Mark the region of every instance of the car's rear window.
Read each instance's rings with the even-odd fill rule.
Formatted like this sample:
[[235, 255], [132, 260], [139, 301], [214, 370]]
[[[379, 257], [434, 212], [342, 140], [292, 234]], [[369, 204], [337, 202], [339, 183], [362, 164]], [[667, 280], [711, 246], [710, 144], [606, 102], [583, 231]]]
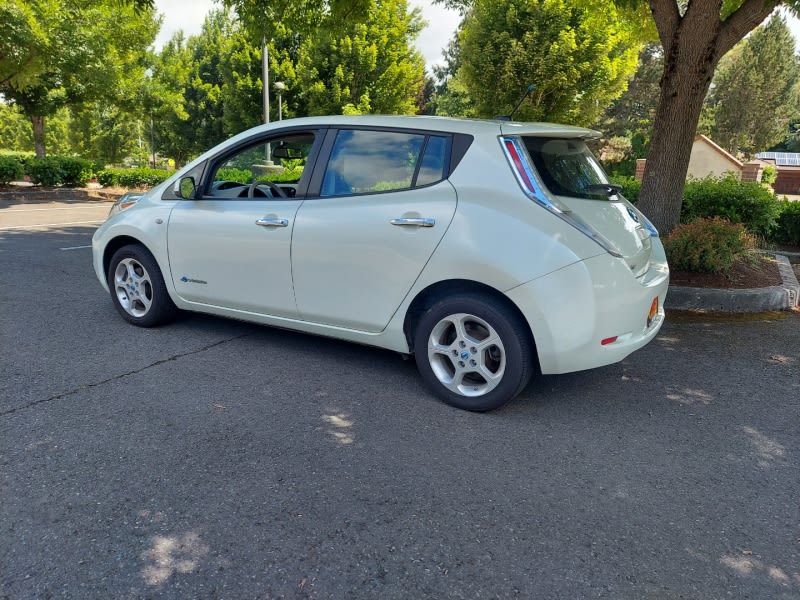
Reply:
[[591, 199], [607, 199], [609, 195], [597, 186], [608, 183], [608, 179], [600, 164], [582, 140], [576, 139], [555, 139], [524, 136], [523, 140], [527, 151], [542, 181], [552, 194]]

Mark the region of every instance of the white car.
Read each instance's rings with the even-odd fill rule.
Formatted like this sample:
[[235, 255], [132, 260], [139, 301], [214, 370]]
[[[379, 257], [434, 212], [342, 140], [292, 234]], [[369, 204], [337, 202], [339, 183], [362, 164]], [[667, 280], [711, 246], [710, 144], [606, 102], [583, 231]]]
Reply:
[[179, 309], [213, 314], [353, 341], [414, 355], [422, 378], [443, 401], [462, 409], [484, 411], [498, 407], [523, 391], [535, 370], [545, 374], [573, 372], [618, 362], [654, 338], [663, 322], [669, 270], [658, 234], [642, 213], [622, 197], [584, 143], [598, 133], [561, 125], [423, 117], [335, 116], [287, 120], [250, 129], [213, 148], [142, 197], [119, 202], [93, 237], [93, 267], [121, 316], [134, 325], [149, 327], [169, 321]]

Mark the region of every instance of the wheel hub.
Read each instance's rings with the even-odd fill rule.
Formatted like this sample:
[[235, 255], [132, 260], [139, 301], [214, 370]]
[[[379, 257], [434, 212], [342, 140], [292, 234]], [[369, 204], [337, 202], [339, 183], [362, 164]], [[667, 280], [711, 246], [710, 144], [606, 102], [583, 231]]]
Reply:
[[488, 393], [498, 386], [502, 379], [505, 368], [505, 353], [502, 341], [496, 331], [485, 321], [473, 315], [459, 313], [443, 318], [433, 329], [430, 335], [428, 345], [428, 357], [431, 368], [438, 380], [447, 388], [461, 396], [480, 396]]

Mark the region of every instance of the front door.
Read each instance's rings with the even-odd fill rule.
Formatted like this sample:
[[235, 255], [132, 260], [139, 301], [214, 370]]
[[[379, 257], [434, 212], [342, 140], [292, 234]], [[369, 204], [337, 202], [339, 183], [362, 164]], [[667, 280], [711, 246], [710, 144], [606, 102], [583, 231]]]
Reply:
[[168, 228], [168, 246], [171, 275], [176, 290], [183, 299], [194, 303], [287, 318], [297, 317], [291, 274], [291, 243], [296, 214], [301, 203], [306, 184], [305, 163], [315, 146], [315, 132], [292, 132], [246, 143], [225, 152], [210, 161], [206, 176], [199, 186], [197, 199], [180, 201], [171, 211]]

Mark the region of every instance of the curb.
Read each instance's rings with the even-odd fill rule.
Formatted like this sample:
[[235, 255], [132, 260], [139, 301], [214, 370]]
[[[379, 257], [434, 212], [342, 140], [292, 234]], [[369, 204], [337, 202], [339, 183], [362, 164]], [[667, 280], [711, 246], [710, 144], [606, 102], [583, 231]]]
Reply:
[[44, 202], [54, 200], [71, 202], [82, 201], [115, 201], [125, 192], [112, 192], [95, 188], [68, 188], [41, 190], [31, 187], [25, 187], [18, 190], [8, 190], [0, 191], [0, 201], [17, 202]]
[[761, 288], [735, 289], [723, 289], [670, 286], [665, 301], [665, 309], [736, 313], [753, 313], [786, 310], [797, 307], [800, 294], [800, 285], [788, 258], [780, 254], [775, 254], [779, 272], [783, 280], [783, 285]]

